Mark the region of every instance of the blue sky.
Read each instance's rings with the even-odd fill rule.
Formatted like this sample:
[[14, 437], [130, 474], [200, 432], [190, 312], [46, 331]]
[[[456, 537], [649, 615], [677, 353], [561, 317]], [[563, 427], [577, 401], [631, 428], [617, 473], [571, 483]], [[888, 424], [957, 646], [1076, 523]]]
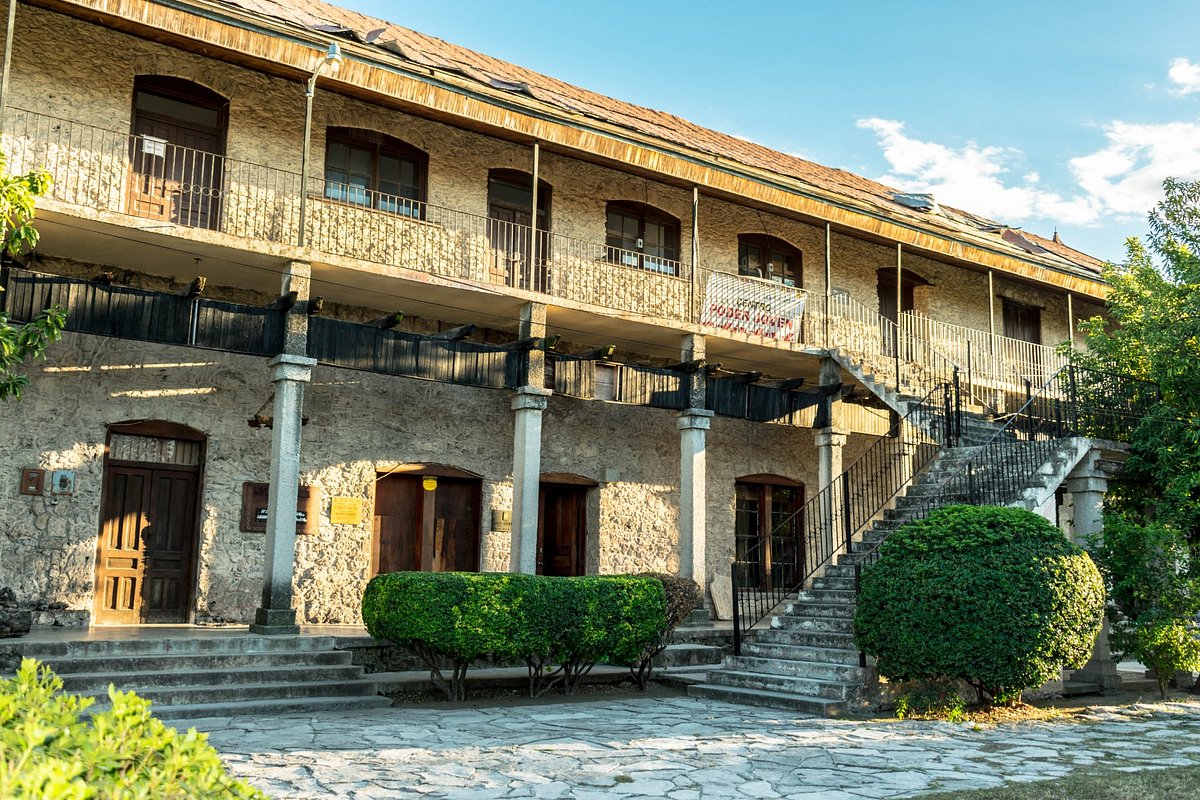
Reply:
[[1056, 227], [1066, 243], [1105, 259], [1121, 260], [1125, 237], [1145, 234], [1145, 219], [1166, 176], [1200, 179], [1200, 3], [1195, 0], [1064, 2], [818, 2], [774, 0], [741, 3], [704, 1], [508, 2], [493, 0], [440, 0], [426, 4], [401, 4], [367, 0], [335, 0], [344, 5], [615, 97], [675, 113], [698, 123], [906, 189], [933, 192], [937, 199], [1048, 236]]

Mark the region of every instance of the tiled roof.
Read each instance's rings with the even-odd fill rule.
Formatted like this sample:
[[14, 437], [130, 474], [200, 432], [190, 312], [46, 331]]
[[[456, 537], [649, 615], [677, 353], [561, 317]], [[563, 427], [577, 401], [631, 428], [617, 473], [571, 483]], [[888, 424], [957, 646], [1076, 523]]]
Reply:
[[[821, 190], [876, 207], [891, 216], [907, 218], [919, 226], [978, 237], [998, 248], [1036, 252], [990, 234], [1008, 229], [1001, 223], [944, 206], [936, 213], [923, 212], [895, 202], [896, 189], [840, 169], [828, 167], [698, 125], [679, 117], [612, 98], [406, 28], [318, 0], [219, 0], [228, 5], [330, 35], [347, 37], [377, 47], [402, 59], [424, 66], [454, 73], [493, 88], [518, 93], [566, 111], [581, 114], [687, 148], [794, 179]], [[1061, 269], [1091, 278], [1098, 276], [1100, 261], [1053, 242], [1039, 248], [1041, 257]]]

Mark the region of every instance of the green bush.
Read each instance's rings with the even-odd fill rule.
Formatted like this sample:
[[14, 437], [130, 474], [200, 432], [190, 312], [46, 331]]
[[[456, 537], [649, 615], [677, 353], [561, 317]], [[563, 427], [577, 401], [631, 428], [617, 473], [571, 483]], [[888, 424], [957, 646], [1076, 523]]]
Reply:
[[654, 658], [665, 649], [670, 642], [675, 629], [703, 601], [703, 591], [697, 583], [689, 578], [663, 573], [641, 573], [639, 577], [652, 578], [661, 582], [665, 591], [667, 624], [659, 637], [646, 648], [630, 666], [631, 675], [638, 689], [644, 691], [652, 674]]
[[1130, 655], [1155, 672], [1162, 699], [1167, 699], [1169, 681], [1177, 671], [1192, 671], [1200, 668], [1200, 635], [1195, 618], [1200, 609], [1200, 580], [1192, 575], [1192, 554], [1185, 537], [1174, 528], [1158, 523], [1141, 524], [1116, 514], [1106, 514], [1103, 534], [1091, 542], [1099, 566], [1104, 575], [1112, 601], [1109, 611], [1112, 628], [1109, 644], [1117, 655]]
[[62, 681], [47, 668], [25, 658], [14, 678], [0, 681], [0, 798], [46, 798], [52, 800], [87, 800], [91, 798], [266, 798], [261, 792], [229, 776], [214, 749], [207, 744], [207, 737], [192, 730], [183, 735], [150, 715], [150, 703], [132, 694], [109, 689], [113, 707], [81, 721], [79, 714], [91, 705], [91, 699], [61, 693]]
[[[524, 660], [530, 669], [530, 690], [535, 696], [560, 683], [570, 694], [597, 661], [631, 664], [661, 633], [666, 623], [666, 602], [661, 581], [628, 576], [559, 577], [504, 574], [402, 572], [377, 576], [369, 583], [363, 599], [363, 618], [370, 634], [414, 649], [430, 668], [432, 679], [450, 699], [465, 699], [465, 673], [471, 662], [483, 655]], [[448, 662], [454, 669], [449, 679], [440, 670]]]
[[864, 570], [855, 620], [856, 643], [861, 650], [876, 657], [880, 674], [895, 680], [963, 679], [986, 701], [1016, 701], [1023, 689], [1036, 687], [1057, 676], [1060, 667], [1077, 668], [1087, 662], [1102, 621], [1104, 594], [1102, 579], [1090, 558], [1044, 519], [1026, 510], [992, 507], [949, 506], [896, 530], [881, 547], [879, 563]]

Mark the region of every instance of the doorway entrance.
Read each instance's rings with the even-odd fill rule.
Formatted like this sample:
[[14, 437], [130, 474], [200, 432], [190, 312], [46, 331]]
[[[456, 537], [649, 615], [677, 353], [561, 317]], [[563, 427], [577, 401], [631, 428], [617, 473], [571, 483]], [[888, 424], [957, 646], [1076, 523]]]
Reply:
[[131, 169], [129, 193], [129, 213], [137, 216], [168, 221], [192, 227], [216, 229], [219, 225], [224, 174], [224, 153], [228, 100], [204, 87], [178, 78], [140, 75], [135, 84], [131, 147]]
[[538, 574], [568, 577], [586, 575], [587, 512], [587, 494], [592, 482], [564, 483], [543, 480], [540, 485], [539, 502], [538, 551], [537, 570]]
[[803, 484], [776, 475], [753, 475], [738, 479], [735, 484], [735, 551], [737, 561], [745, 563], [747, 587], [768, 591], [776, 587], [789, 587], [797, 585], [803, 573], [805, 557], [803, 516], [798, 513], [805, 503]]
[[204, 450], [204, 435], [185, 426], [161, 422], [143, 422], [110, 426], [105, 460], [96, 569], [95, 620], [96, 624], [183, 623], [188, 622], [195, 571], [198, 501]]
[[480, 560], [480, 516], [482, 489], [481, 479], [462, 470], [431, 465], [415, 465], [411, 471], [395, 471], [379, 478], [376, 483], [372, 564], [374, 574], [402, 571], [444, 572], [449, 571], [478, 572]]
[[[916, 288], [929, 285], [928, 281], [908, 269], [902, 269], [899, 299], [897, 295], [897, 274], [894, 268], [887, 267], [877, 270], [877, 291], [880, 316], [892, 323], [899, 323], [900, 313], [915, 311]], [[881, 322], [884, 326], [883, 335], [886, 355], [892, 356], [896, 355], [898, 327]]]
[[488, 239], [492, 251], [491, 281], [513, 287], [535, 291], [548, 291], [546, 265], [548, 261], [551, 187], [543, 181], [538, 181], [537, 238], [537, 256], [534, 264], [533, 241], [532, 176], [518, 171], [496, 169], [490, 171], [488, 185]]

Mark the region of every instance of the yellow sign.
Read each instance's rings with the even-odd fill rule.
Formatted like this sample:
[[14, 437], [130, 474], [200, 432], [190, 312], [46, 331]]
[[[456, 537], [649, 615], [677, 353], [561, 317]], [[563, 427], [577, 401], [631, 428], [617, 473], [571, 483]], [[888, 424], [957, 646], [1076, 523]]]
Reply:
[[424, 491], [435, 491], [437, 487], [437, 478], [433, 476], [427, 476], [423, 478], [422, 484]]
[[330, 523], [335, 524], [360, 525], [362, 520], [362, 499], [357, 497], [335, 496], [331, 498], [330, 517]]

